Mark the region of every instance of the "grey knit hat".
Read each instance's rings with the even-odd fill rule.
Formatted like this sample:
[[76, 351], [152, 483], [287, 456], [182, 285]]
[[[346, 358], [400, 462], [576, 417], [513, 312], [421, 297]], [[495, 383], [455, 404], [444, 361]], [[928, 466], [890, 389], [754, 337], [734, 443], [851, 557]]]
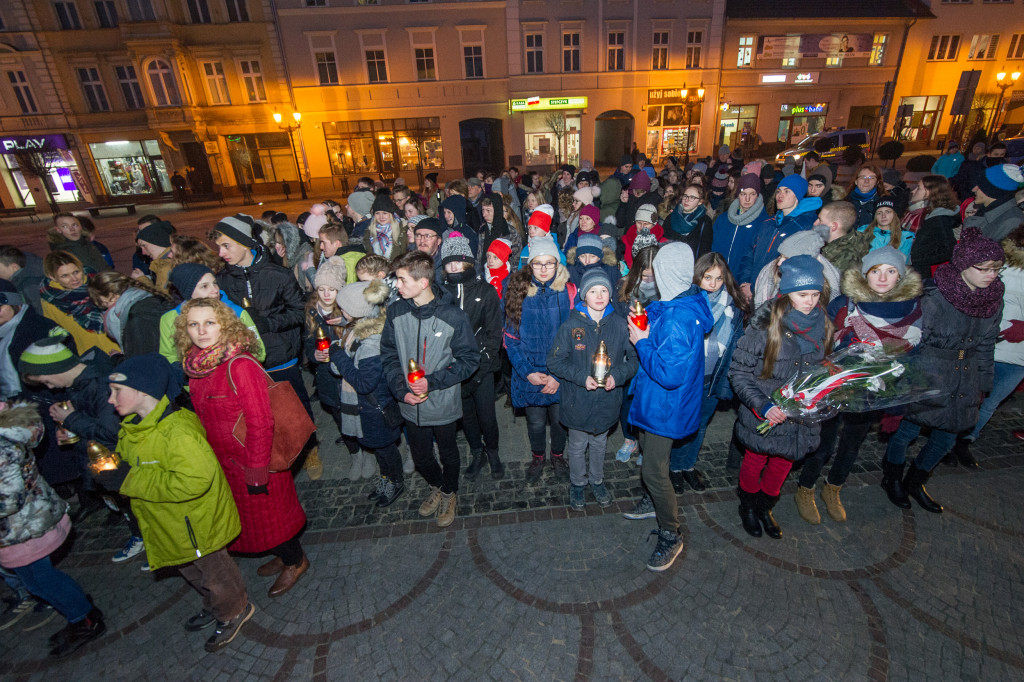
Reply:
[[580, 300], [585, 302], [585, 298], [588, 291], [595, 286], [604, 286], [607, 290], [609, 294], [613, 294], [613, 287], [610, 279], [603, 267], [595, 267], [586, 271], [581, 279], [578, 293]]
[[347, 267], [345, 262], [341, 257], [336, 255], [329, 258], [320, 264], [314, 279], [314, 284], [316, 287], [325, 286], [340, 291], [345, 287], [347, 279]]
[[538, 237], [531, 239], [528, 245], [529, 253], [529, 262], [541, 256], [550, 256], [561, 262], [561, 255], [552, 237], [549, 235], [545, 237]]
[[596, 255], [599, 258], [603, 257], [603, 244], [600, 237], [594, 234], [584, 234], [579, 236], [577, 243], [576, 252], [577, 257], [586, 254]]
[[897, 268], [901, 278], [906, 274], [906, 259], [903, 253], [889, 245], [875, 249], [869, 252], [862, 260], [861, 274], [865, 276], [871, 268], [877, 265], [890, 265]]
[[815, 257], [820, 254], [825, 242], [820, 235], [813, 230], [806, 230], [795, 233], [789, 236], [782, 241], [779, 246], [779, 254], [787, 258], [791, 258], [795, 256], [804, 255]]
[[659, 223], [657, 207], [652, 204], [644, 204], [636, 209], [634, 222], [641, 221], [657, 224]]
[[337, 296], [336, 303], [346, 314], [356, 319], [374, 316], [378, 314], [379, 307], [388, 298], [388, 287], [382, 280], [376, 279], [369, 282], [355, 282], [347, 285], [340, 290]]
[[469, 239], [461, 233], [456, 231], [451, 231], [447, 236], [441, 246], [441, 255], [442, 265], [446, 265], [451, 262], [464, 262], [475, 263], [475, 257], [470, 246]]

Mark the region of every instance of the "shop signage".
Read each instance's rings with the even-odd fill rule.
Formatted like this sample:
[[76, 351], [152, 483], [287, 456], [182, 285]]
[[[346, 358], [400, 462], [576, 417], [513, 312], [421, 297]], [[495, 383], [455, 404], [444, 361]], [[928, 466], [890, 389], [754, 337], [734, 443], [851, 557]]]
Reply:
[[874, 39], [873, 34], [832, 33], [834, 34], [806, 34], [795, 36], [762, 36], [758, 42], [758, 58], [769, 59], [822, 58], [842, 56], [853, 57], [870, 57]]
[[12, 153], [20, 151], [32, 151], [46, 148], [55, 149], [68, 149], [68, 147], [65, 136], [60, 134], [42, 134], [30, 136], [10, 136], [0, 138], [0, 150], [3, 153]]
[[790, 116], [823, 115], [827, 113], [827, 103], [815, 103], [817, 104], [795, 105], [783, 104], [781, 107], [781, 116]]
[[536, 96], [524, 99], [515, 99], [509, 101], [509, 112], [520, 112], [565, 109], [578, 109], [587, 107], [587, 97], [540, 97]]
[[798, 85], [813, 84], [818, 82], [819, 72], [786, 72], [788, 73], [765, 74], [761, 74], [760, 80], [761, 84], [768, 84], [772, 85], [789, 84]]
[[684, 102], [681, 96], [681, 88], [672, 88], [648, 89], [648, 104], [654, 105], [659, 104], [680, 104]]

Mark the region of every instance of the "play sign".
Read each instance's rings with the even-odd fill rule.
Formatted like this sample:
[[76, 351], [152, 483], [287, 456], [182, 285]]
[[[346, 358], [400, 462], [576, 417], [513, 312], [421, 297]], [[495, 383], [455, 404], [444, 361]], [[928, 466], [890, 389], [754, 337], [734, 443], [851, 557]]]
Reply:
[[0, 153], [12, 153], [22, 151], [35, 151], [43, 149], [69, 149], [64, 135], [58, 134], [40, 134], [42, 135], [24, 136], [12, 136], [0, 138]]

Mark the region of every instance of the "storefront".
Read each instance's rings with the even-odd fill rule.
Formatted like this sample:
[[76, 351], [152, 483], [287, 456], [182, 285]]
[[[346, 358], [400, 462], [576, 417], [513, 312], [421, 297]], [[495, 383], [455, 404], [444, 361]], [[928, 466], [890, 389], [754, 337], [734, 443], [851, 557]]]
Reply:
[[683, 156], [696, 153], [701, 120], [702, 98], [683, 98], [681, 89], [648, 89], [647, 130], [645, 153], [654, 164], [669, 156]]
[[107, 195], [112, 196], [169, 194], [173, 191], [159, 145], [156, 140], [114, 140], [100, 143], [92, 143], [88, 145]]
[[795, 105], [783, 104], [781, 108], [777, 141], [790, 145], [794, 145], [806, 137], [824, 130], [828, 106], [827, 102]]
[[65, 136], [60, 134], [27, 136], [9, 136], [0, 138], [0, 148], [7, 173], [8, 188], [12, 196], [18, 198], [23, 206], [35, 206], [37, 201], [26, 180], [22, 165], [26, 165], [27, 174], [34, 179], [38, 173], [45, 178], [49, 193], [56, 203], [76, 202], [83, 198], [79, 189], [86, 186], [73, 155], [68, 146]]
[[418, 176], [444, 167], [444, 158], [439, 117], [424, 117], [324, 123], [323, 127], [332, 173], [336, 176], [359, 175], [380, 176], [387, 180], [392, 180], [405, 172], [415, 172]]
[[579, 166], [582, 114], [587, 105], [587, 97], [532, 97], [524, 99], [509, 100], [509, 113], [522, 113], [525, 139], [524, 166], [548, 166], [564, 164]]
[[912, 114], [900, 117], [899, 122], [900, 139], [910, 141], [929, 143], [933, 140], [938, 130], [942, 112], [945, 108], [946, 96], [917, 96], [901, 98], [899, 111], [910, 112], [910, 108], [904, 109], [904, 107], [912, 107]]
[[228, 152], [238, 184], [297, 182], [299, 178], [289, 132], [278, 132], [230, 135], [225, 136]]
[[[721, 107], [721, 115], [718, 145], [727, 144], [731, 148], [741, 145], [746, 141], [756, 142], [757, 119], [758, 113], [758, 105], [734, 105], [725, 102]], [[749, 139], [754, 136], [753, 140]]]

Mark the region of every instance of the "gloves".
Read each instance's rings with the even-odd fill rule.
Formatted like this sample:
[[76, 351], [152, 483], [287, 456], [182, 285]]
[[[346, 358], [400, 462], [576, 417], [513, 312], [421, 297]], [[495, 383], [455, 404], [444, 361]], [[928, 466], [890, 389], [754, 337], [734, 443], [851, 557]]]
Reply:
[[1011, 326], [999, 333], [998, 339], [1012, 343], [1021, 343], [1024, 339], [1024, 321], [1020, 320], [1011, 320], [1010, 323]]
[[253, 495], [257, 495], [261, 494], [265, 495], [269, 495], [268, 488], [266, 484], [260, 485], [247, 485], [248, 494]]
[[93, 474], [93, 479], [108, 491], [115, 492], [119, 491], [125, 479], [131, 470], [131, 466], [127, 462], [121, 461], [116, 469], [106, 470]]

